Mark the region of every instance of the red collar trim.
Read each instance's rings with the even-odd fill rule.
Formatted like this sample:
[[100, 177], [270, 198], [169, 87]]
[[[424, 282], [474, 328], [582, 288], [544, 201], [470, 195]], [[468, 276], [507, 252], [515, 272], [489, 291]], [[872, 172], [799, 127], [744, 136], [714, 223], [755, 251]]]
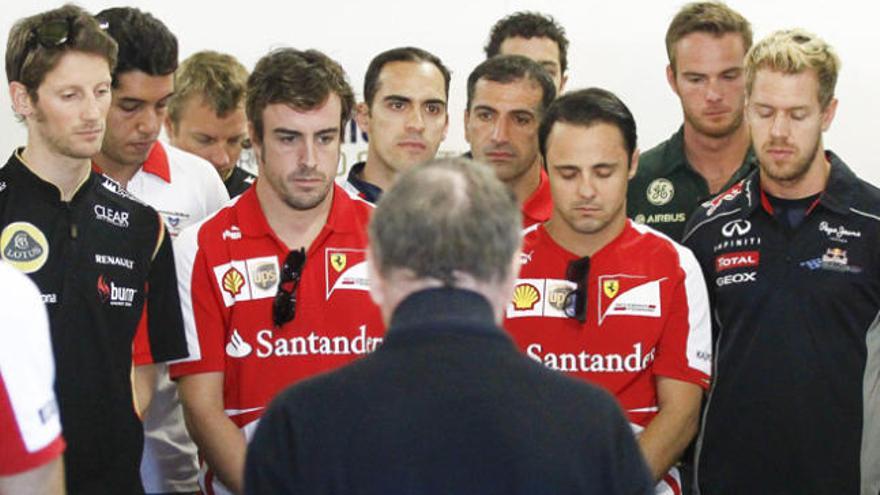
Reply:
[[159, 141], [156, 141], [152, 147], [150, 152], [146, 160], [142, 166], [142, 171], [152, 174], [171, 184], [171, 176], [170, 167], [166, 151]]
[[547, 173], [542, 166], [540, 170], [540, 181], [538, 186], [528, 199], [523, 203], [522, 210], [524, 225], [529, 224], [542, 223], [550, 219], [553, 209], [553, 205], [551, 192]]

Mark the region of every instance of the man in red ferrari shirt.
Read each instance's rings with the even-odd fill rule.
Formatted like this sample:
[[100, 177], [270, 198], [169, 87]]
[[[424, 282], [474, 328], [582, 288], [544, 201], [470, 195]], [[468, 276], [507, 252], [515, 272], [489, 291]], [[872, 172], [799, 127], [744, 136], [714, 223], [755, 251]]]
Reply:
[[551, 220], [526, 229], [522, 259], [523, 265], [511, 304], [507, 308], [505, 326], [527, 355], [553, 369], [600, 384], [616, 396], [627, 413], [657, 485], [656, 493], [681, 494], [680, 477], [674, 465], [697, 431], [700, 402], [710, 374], [710, 324], [707, 292], [699, 266], [691, 252], [651, 228], [631, 223], [625, 216], [627, 183], [637, 169], [636, 126], [631, 112], [616, 96], [604, 90], [593, 88], [566, 94], [551, 104], [539, 128], [539, 139], [547, 170], [553, 201]]
[[369, 298], [365, 255], [367, 222], [372, 206], [351, 196], [334, 183], [340, 152], [341, 135], [354, 105], [353, 93], [340, 66], [319, 51], [287, 49], [273, 51], [258, 62], [248, 81], [246, 111], [260, 173], [254, 187], [202, 223], [185, 230], [178, 239], [179, 280], [190, 358], [171, 367], [171, 376], [177, 378], [187, 424], [206, 464], [200, 481], [206, 493], [241, 493], [246, 445], [265, 407], [278, 391], [295, 382], [346, 363], [377, 348], [384, 332], [379, 311]]

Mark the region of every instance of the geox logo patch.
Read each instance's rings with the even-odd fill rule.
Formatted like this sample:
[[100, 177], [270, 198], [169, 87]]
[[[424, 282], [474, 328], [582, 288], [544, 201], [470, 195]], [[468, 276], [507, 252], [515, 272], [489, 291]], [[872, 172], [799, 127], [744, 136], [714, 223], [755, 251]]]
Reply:
[[26, 222], [13, 222], [5, 227], [0, 234], [0, 251], [3, 259], [23, 273], [32, 273], [41, 269], [47, 261], [49, 252], [49, 244], [44, 234], [33, 224]]

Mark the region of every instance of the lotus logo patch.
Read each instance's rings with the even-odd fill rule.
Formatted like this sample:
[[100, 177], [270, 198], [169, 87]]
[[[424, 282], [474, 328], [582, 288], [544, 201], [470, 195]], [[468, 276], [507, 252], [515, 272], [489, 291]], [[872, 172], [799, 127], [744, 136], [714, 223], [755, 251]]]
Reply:
[[532, 310], [540, 300], [540, 294], [537, 288], [533, 285], [525, 283], [516, 286], [514, 290], [513, 303], [514, 309], [519, 310]]
[[47, 261], [49, 252], [49, 244], [44, 234], [33, 224], [26, 222], [13, 222], [5, 227], [0, 234], [0, 251], [3, 259], [23, 273], [32, 273], [41, 269]]
[[240, 294], [245, 283], [243, 274], [233, 267], [228, 270], [224, 275], [222, 281], [222, 289], [234, 297]]

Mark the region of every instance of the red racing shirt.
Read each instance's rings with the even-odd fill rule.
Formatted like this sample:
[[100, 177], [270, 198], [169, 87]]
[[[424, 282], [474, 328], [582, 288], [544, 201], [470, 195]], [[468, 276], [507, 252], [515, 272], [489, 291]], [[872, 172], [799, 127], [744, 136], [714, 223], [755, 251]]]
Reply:
[[577, 285], [565, 278], [568, 263], [579, 257], [556, 244], [543, 225], [529, 229], [524, 240], [523, 263], [512, 301], [507, 308], [504, 326], [526, 354], [549, 367], [600, 385], [617, 397], [632, 423], [644, 428], [658, 412], [655, 377], [663, 376], [708, 387], [711, 363], [710, 315], [706, 288], [699, 265], [690, 251], [654, 230], [628, 221], [623, 232], [591, 257], [587, 279], [587, 311], [585, 324], [566, 316], [563, 310], [565, 296]]
[[279, 329], [273, 328], [272, 307], [282, 267], [290, 249], [272, 231], [261, 209], [255, 187], [250, 189], [203, 222], [183, 231], [176, 242], [176, 257], [190, 359], [171, 365], [171, 377], [218, 371], [224, 373], [224, 404], [227, 414], [249, 437], [259, 417], [272, 398], [285, 387], [321, 372], [339, 367], [375, 349], [381, 342], [384, 331], [380, 313], [369, 297], [365, 253], [367, 242], [366, 225], [373, 206], [351, 196], [334, 184], [332, 205], [326, 224], [307, 251], [301, 279], [298, 286], [295, 318]]

